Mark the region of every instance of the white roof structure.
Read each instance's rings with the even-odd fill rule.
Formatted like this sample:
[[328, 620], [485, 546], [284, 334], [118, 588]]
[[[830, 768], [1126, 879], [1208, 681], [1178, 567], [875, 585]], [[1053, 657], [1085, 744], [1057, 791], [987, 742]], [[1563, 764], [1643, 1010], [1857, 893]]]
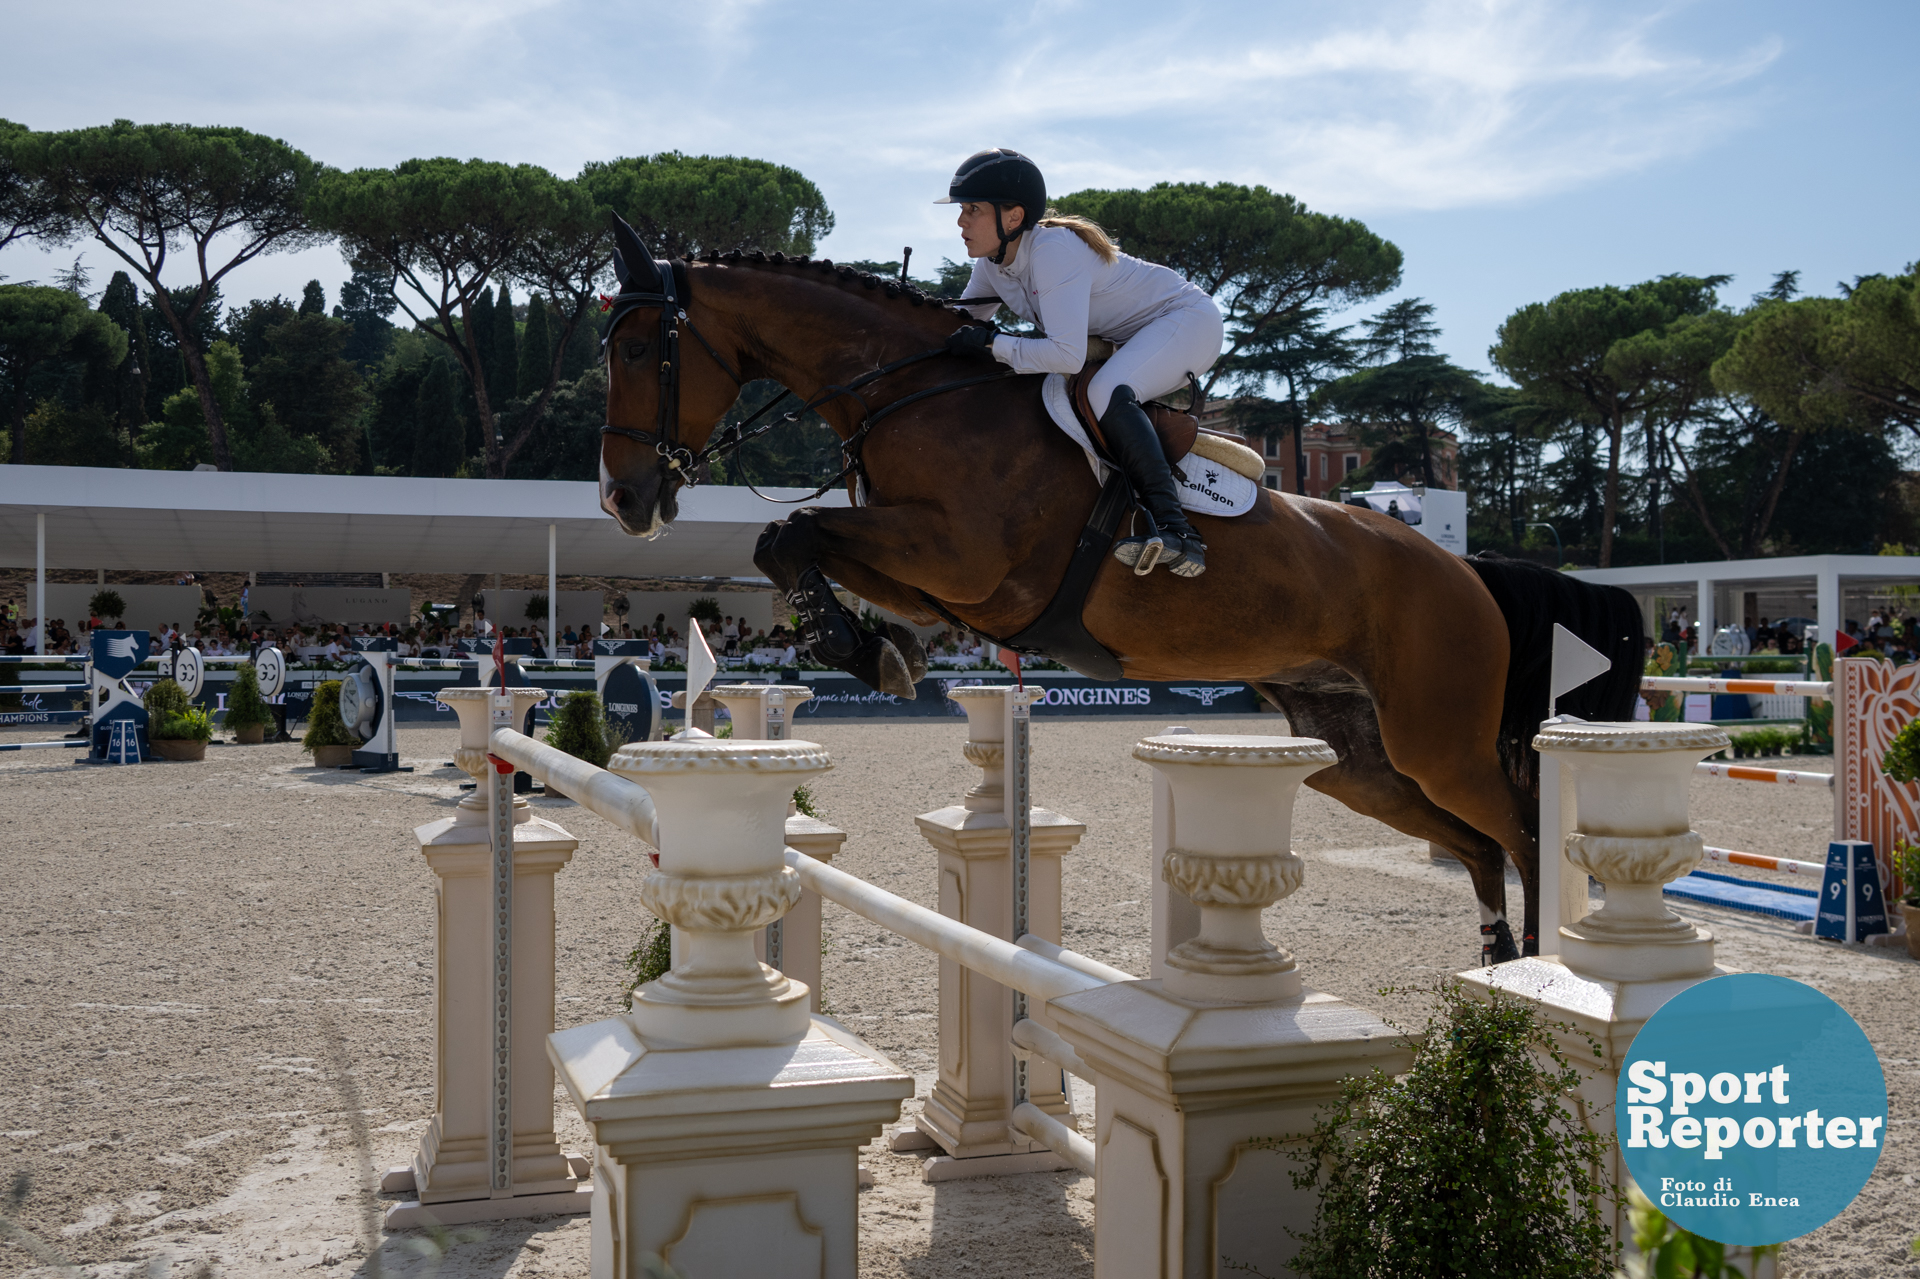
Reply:
[[1846, 620], [1844, 600], [1889, 586], [1920, 584], [1920, 556], [1815, 555], [1773, 558], [1575, 570], [1583, 580], [1623, 587], [1646, 603], [1654, 596], [1694, 596], [1694, 620], [1700, 624], [1703, 640], [1719, 624], [1742, 621], [1736, 596], [1746, 593], [1799, 596], [1811, 603], [1821, 638], [1829, 643]]
[[[549, 527], [553, 529], [558, 571], [565, 574], [693, 577], [760, 577], [751, 555], [762, 528], [796, 508], [763, 500], [744, 487], [705, 486], [681, 494], [679, 517], [664, 534], [651, 540], [627, 536], [599, 507], [594, 483], [136, 470], [0, 465], [0, 567], [34, 567], [40, 515], [45, 516], [45, 561], [47, 568], [141, 570], [544, 574], [548, 571]], [[836, 489], [808, 504], [847, 506], [846, 492]], [[766, 488], [769, 497], [800, 499], [807, 489]]]

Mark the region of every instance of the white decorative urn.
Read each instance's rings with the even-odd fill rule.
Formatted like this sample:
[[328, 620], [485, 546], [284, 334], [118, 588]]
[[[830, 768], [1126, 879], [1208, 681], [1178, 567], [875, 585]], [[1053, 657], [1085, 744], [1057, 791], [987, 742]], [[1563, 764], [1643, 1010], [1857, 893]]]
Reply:
[[[1310, 738], [1176, 734], [1147, 738], [1135, 745], [1132, 755], [1165, 775], [1172, 790], [1175, 828], [1164, 861], [1164, 881], [1199, 907], [1200, 933], [1168, 951], [1165, 989], [1177, 998], [1253, 1003], [1300, 997], [1303, 985], [1292, 956], [1267, 940], [1261, 927], [1261, 910], [1299, 889], [1305, 865], [1290, 848], [1291, 817], [1296, 791], [1308, 776], [1338, 762], [1327, 743]], [[1257, 784], [1249, 784], [1252, 769], [1264, 772]]]

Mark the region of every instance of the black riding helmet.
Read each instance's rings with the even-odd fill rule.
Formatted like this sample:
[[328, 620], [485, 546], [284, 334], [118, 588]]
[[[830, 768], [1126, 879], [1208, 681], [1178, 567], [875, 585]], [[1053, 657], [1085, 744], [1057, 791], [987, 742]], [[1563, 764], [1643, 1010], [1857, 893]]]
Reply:
[[[1008, 243], [1036, 224], [1045, 211], [1047, 203], [1044, 177], [1031, 159], [1011, 149], [997, 148], [977, 152], [962, 163], [952, 178], [948, 195], [934, 203], [953, 204], [985, 201], [993, 206], [999, 249], [991, 259], [996, 265], [1003, 264]], [[1000, 214], [1001, 205], [1021, 205], [1025, 215], [1021, 226], [1009, 235], [1002, 226]]]

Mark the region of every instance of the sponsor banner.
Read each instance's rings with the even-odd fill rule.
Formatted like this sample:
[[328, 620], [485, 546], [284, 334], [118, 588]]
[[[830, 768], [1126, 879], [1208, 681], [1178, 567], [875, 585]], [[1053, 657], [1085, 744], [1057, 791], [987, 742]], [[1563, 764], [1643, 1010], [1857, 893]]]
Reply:
[[[1101, 682], [1067, 673], [1044, 672], [1027, 676], [1027, 685], [1044, 691], [1032, 709], [1037, 716], [1151, 716], [1178, 719], [1215, 714], [1250, 714], [1260, 709], [1261, 699], [1246, 683], [1233, 681]], [[806, 672], [796, 681], [791, 675], [726, 672], [725, 682], [755, 683], [766, 682], [804, 683], [815, 695], [792, 711], [794, 720], [841, 718], [918, 717], [965, 718], [959, 704], [946, 695], [953, 686], [1011, 683], [1009, 677], [983, 673], [932, 676], [920, 682], [911, 701], [875, 691], [851, 676]], [[395, 678], [396, 723], [457, 722], [452, 709], [436, 700], [437, 690], [462, 683], [461, 672], [401, 672]], [[542, 723], [567, 692], [596, 686], [590, 671], [544, 672], [531, 672], [529, 682], [554, 694], [535, 709]], [[280, 699], [289, 707], [289, 721], [303, 721], [312, 695], [305, 673], [293, 672]], [[671, 695], [685, 688], [685, 672], [656, 672], [651, 675], [662, 710], [676, 723], [680, 713], [668, 711]], [[214, 711], [224, 710], [225, 687], [214, 688], [211, 680], [198, 702]]]

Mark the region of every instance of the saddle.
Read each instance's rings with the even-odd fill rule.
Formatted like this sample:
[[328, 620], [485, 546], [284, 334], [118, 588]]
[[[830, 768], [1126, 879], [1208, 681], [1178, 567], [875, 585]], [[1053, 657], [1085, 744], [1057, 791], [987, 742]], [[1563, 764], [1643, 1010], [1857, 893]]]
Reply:
[[[1192, 414], [1156, 401], [1145, 401], [1140, 404], [1151, 421], [1169, 464], [1176, 464], [1192, 451], [1200, 431], [1197, 418]], [[1068, 381], [1068, 392], [1076, 414], [1096, 448], [1111, 461], [1111, 454], [1089, 402], [1087, 388], [1093, 375], [1105, 361], [1090, 361]]]
[[[1141, 403], [1155, 431], [1168, 463], [1179, 477], [1186, 478], [1177, 465], [1190, 454], [1197, 454], [1207, 461], [1218, 464], [1258, 483], [1265, 470], [1265, 461], [1236, 435], [1200, 428], [1196, 415], [1155, 400]], [[1068, 399], [1093, 446], [1110, 464], [1112, 457], [1090, 407], [1086, 389], [1092, 376], [1111, 351], [1111, 345], [1101, 341], [1099, 348], [1090, 344], [1090, 355], [1096, 356], [1067, 382]], [[1194, 404], [1200, 403], [1197, 381], [1191, 384]], [[1097, 354], [1103, 346], [1107, 352]]]

